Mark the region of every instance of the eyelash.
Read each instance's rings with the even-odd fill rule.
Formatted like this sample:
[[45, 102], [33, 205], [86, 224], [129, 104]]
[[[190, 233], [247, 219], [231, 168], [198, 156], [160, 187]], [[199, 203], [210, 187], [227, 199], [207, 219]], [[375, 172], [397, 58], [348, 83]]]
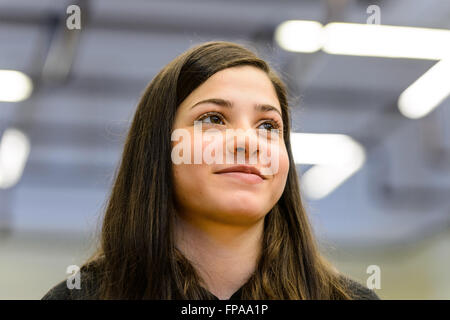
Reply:
[[[222, 114], [218, 112], [207, 112], [199, 117], [197, 120], [197, 121], [201, 121], [208, 118], [212, 116], [218, 116], [224, 123], [224, 118]], [[261, 124], [267, 123], [271, 123], [273, 126], [272, 130], [273, 129], [278, 129], [282, 126], [281, 125], [279, 122], [279, 121], [272, 119], [267, 119], [265, 120], [270, 120], [262, 123]], [[213, 124], [215, 123], [210, 123]]]

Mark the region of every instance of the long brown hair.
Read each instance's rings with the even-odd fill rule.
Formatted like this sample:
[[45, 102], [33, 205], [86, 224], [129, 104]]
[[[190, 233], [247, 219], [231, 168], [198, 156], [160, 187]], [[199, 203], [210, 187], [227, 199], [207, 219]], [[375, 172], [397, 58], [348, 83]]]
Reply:
[[211, 295], [203, 288], [200, 278], [191, 264], [174, 246], [173, 227], [175, 218], [171, 155], [171, 135], [175, 114], [179, 105], [190, 93], [218, 71], [232, 67], [248, 65], [261, 69], [267, 74], [275, 89], [281, 106], [284, 129], [283, 133], [290, 164], [286, 185], [282, 196], [265, 218], [262, 252], [256, 270], [242, 288], [242, 299], [349, 299], [350, 295], [340, 274], [320, 254], [301, 199], [297, 173], [290, 145], [290, 118], [286, 86], [275, 71], [249, 48], [234, 43], [222, 41], [211, 41], [191, 48], [166, 65], [148, 85], [139, 102], [125, 142], [123, 153], [106, 208], [97, 252], [82, 266], [81, 271], [95, 271], [95, 278], [99, 280], [96, 297], [102, 299], [212, 299]]

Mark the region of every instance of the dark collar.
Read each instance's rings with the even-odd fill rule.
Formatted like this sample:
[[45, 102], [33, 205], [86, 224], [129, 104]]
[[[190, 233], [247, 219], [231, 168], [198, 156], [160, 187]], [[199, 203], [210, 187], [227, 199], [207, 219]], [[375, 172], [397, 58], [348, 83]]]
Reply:
[[[234, 293], [233, 294], [228, 300], [242, 300], [241, 296], [242, 294], [243, 287], [241, 287]], [[213, 294], [204, 288], [203, 288], [213, 299], [214, 300], [218, 300], [220, 299]]]

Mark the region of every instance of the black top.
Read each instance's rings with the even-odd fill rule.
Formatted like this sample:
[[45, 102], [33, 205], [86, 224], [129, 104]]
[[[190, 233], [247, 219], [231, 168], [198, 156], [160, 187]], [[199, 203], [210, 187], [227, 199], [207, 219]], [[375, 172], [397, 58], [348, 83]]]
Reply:
[[[243, 286], [242, 286], [235, 292], [232, 295], [228, 300], [242, 300], [241, 297]], [[203, 290], [209, 295], [214, 299], [212, 300], [220, 300], [219, 298], [210, 292], [206, 289], [202, 287]]]
[[[81, 289], [68, 289], [67, 287], [66, 280], [62, 281], [49, 290], [42, 298], [42, 300], [84, 300], [97, 299], [93, 293], [95, 290], [94, 282], [89, 276], [82, 272], [81, 277]], [[349, 278], [345, 278], [353, 299], [358, 300], [378, 300], [380, 299], [374, 291]], [[241, 300], [242, 286], [228, 300]], [[203, 288], [207, 294], [211, 296], [213, 300], [219, 300], [219, 298]]]

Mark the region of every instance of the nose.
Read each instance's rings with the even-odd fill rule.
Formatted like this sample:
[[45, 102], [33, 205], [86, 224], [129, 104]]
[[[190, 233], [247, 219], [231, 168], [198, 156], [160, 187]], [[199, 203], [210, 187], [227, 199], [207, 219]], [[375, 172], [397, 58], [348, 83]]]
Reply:
[[247, 163], [252, 164], [256, 164], [259, 151], [258, 139], [255, 130], [251, 129], [227, 129], [226, 136], [227, 163], [236, 163], [243, 164]]

